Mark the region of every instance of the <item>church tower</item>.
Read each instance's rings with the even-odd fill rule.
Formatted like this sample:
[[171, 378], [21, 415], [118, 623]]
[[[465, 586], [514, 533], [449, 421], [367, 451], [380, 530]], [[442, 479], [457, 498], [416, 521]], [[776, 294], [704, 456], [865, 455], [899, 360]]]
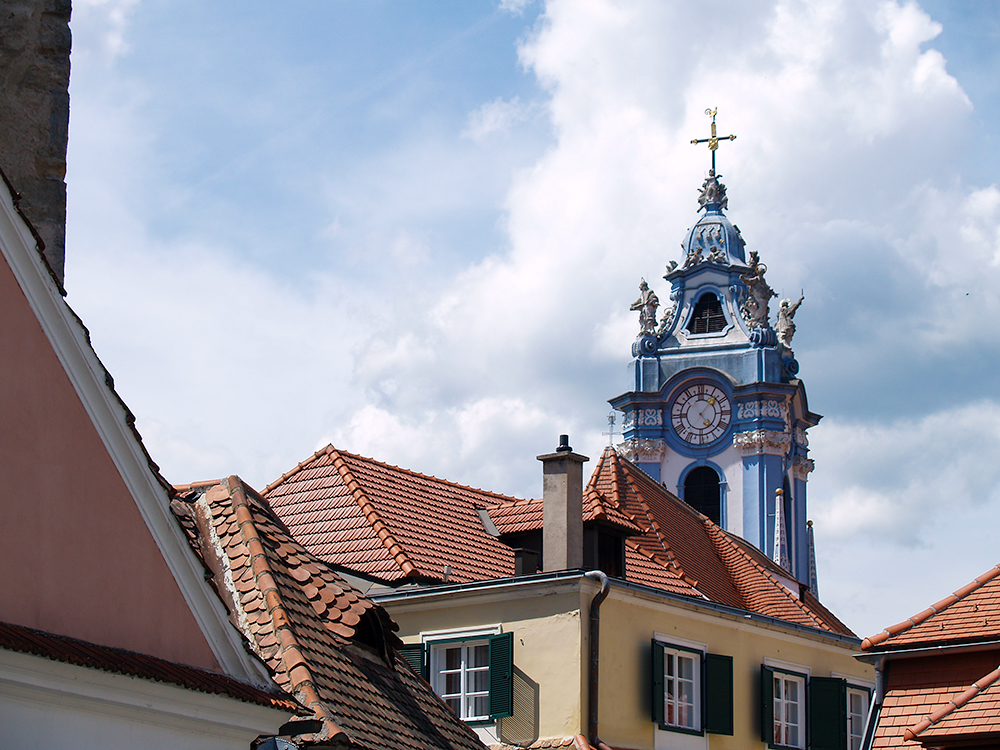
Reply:
[[639, 333], [633, 345], [629, 392], [611, 400], [612, 407], [624, 413], [622, 452], [654, 478], [725, 529], [739, 535], [785, 566], [797, 579], [816, 587], [810, 569], [810, 539], [807, 528], [806, 483], [814, 462], [808, 458], [807, 430], [822, 418], [810, 411], [791, 346], [795, 313], [802, 301], [782, 300], [772, 327], [769, 303], [776, 295], [765, 279], [767, 269], [753, 250], [748, 258], [740, 231], [726, 218], [727, 194], [715, 171], [716, 130], [714, 110], [708, 111], [712, 118], [712, 138], [692, 142], [707, 142], [712, 153], [712, 168], [700, 191], [700, 216], [683, 241], [683, 262], [671, 261], [663, 278], [670, 283], [669, 301], [657, 323], [659, 300], [644, 279], [640, 284], [640, 295], [631, 308], [639, 312]]

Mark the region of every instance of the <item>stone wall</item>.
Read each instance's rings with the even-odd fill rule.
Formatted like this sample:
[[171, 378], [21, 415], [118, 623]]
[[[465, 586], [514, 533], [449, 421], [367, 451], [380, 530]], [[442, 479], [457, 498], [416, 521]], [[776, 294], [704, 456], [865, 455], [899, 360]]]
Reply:
[[46, 258], [59, 279], [64, 275], [66, 201], [65, 177], [69, 114], [69, 89], [71, 35], [69, 27], [72, 0], [0, 0], [0, 167], [21, 196], [20, 207], [44, 241]]

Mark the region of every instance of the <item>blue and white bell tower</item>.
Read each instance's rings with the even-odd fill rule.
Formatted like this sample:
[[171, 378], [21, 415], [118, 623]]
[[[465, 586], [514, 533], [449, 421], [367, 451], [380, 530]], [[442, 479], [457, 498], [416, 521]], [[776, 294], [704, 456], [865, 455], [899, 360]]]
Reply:
[[806, 482], [814, 463], [808, 456], [807, 430], [822, 418], [810, 411], [791, 346], [794, 314], [802, 301], [782, 300], [772, 327], [769, 302], [776, 296], [765, 279], [766, 268], [754, 251], [747, 256], [740, 232], [723, 213], [727, 208], [726, 189], [715, 174], [715, 111], [706, 112], [712, 116], [712, 137], [704, 140], [712, 151], [712, 168], [698, 198], [702, 214], [683, 242], [683, 261], [670, 261], [664, 279], [670, 283], [669, 303], [658, 323], [659, 299], [644, 279], [640, 284], [640, 295], [631, 308], [639, 312], [640, 330], [632, 348], [629, 392], [610, 400], [614, 408], [624, 413], [622, 452], [655, 479], [724, 528], [740, 536], [786, 567], [799, 581], [812, 584], [806, 510]]

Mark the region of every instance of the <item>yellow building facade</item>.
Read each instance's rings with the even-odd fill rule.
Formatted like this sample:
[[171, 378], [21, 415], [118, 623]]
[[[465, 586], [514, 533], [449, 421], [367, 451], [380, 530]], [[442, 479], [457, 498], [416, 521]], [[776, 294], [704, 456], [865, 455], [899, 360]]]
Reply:
[[[565, 572], [397, 592], [377, 597], [400, 625], [400, 635], [412, 651], [420, 653], [422, 672], [441, 695], [448, 692], [441, 673], [449, 670], [438, 655], [461, 644], [476, 644], [500, 633], [512, 633], [513, 654], [509, 716], [469, 720], [487, 744], [530, 745], [585, 734], [596, 747], [598, 738], [609, 747], [642, 750], [712, 748], [722, 750], [774, 747], [836, 747], [837, 724], [842, 723], [842, 747], [850, 748], [860, 741], [865, 715], [850, 711], [862, 700], [865, 710], [874, 685], [874, 670], [853, 658], [860, 650], [858, 639], [624, 581], [610, 580], [607, 598], [600, 604], [597, 733], [588, 733], [590, 662], [590, 607], [602, 584], [580, 572]], [[711, 730], [706, 713], [722, 714], [722, 732]], [[725, 722], [727, 690], [730, 697], [729, 734]], [[821, 695], [828, 701], [825, 709], [812, 704]], [[832, 689], [837, 705], [831, 714], [828, 697]], [[709, 663], [721, 666], [722, 679], [712, 672]], [[470, 677], [466, 689], [476, 688]]]

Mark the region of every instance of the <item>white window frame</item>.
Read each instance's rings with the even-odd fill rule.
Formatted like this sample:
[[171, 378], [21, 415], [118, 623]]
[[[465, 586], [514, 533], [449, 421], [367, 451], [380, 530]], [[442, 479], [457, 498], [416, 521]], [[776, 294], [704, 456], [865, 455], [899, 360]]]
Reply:
[[[830, 676], [843, 679], [846, 684], [846, 704], [845, 708], [847, 719], [847, 750], [859, 750], [864, 737], [864, 733], [871, 707], [872, 697], [875, 690], [875, 683], [849, 674], [832, 671]], [[862, 703], [862, 712], [857, 732], [852, 732], [852, 717], [850, 701], [852, 693], [861, 697]], [[856, 736], [857, 743], [852, 742]]]
[[[653, 638], [662, 649], [664, 658], [663, 691], [664, 704], [663, 709], [664, 723], [657, 726], [660, 730], [698, 734], [702, 734], [704, 719], [702, 713], [704, 698], [703, 670], [707, 644], [674, 637], [669, 634], [654, 632]], [[693, 714], [689, 725], [667, 722], [667, 698], [668, 694], [667, 683], [667, 663], [668, 655], [679, 656], [683, 658], [692, 658], [695, 662], [693, 672]]]
[[[847, 722], [847, 750], [860, 750], [864, 737], [864, 733], [870, 706], [871, 690], [848, 683], [846, 687], [846, 698], [847, 704], [846, 708]], [[852, 696], [860, 697], [861, 709], [861, 714], [853, 713], [851, 704]], [[854, 722], [855, 717], [859, 720]]]
[[[808, 675], [777, 670], [772, 674], [775, 681], [774, 692], [773, 720], [775, 724], [774, 733], [774, 745], [793, 748], [804, 750], [806, 737], [806, 688]], [[786, 697], [790, 691], [788, 687], [793, 684], [797, 686], [797, 697], [793, 700]], [[791, 706], [796, 708], [796, 719], [793, 723], [787, 715]], [[788, 741], [789, 729], [795, 729], [797, 736], [794, 742]]]
[[[701, 705], [702, 701], [702, 670], [703, 652], [696, 650], [678, 647], [670, 643], [662, 643], [664, 660], [664, 724], [671, 728], [701, 733], [702, 727]], [[691, 661], [691, 680], [682, 678], [678, 667], [681, 660]], [[689, 684], [691, 701], [687, 704], [680, 702], [681, 688], [684, 683]], [[686, 707], [688, 711], [688, 723], [682, 723], [678, 718]], [[672, 691], [674, 699], [669, 698]], [[674, 720], [669, 719], [672, 712]], [[672, 665], [674, 674], [670, 674]]]
[[[485, 639], [449, 640], [430, 643], [430, 671], [435, 692], [446, 702], [457, 699], [460, 709], [457, 713], [462, 720], [469, 722], [489, 721], [489, 698], [490, 694], [489, 677], [489, 641]], [[458, 649], [460, 654], [459, 665], [456, 669], [448, 670], [444, 662], [446, 651]], [[487, 649], [486, 663], [482, 665], [470, 664], [474, 649], [481, 646]], [[486, 673], [486, 688], [478, 691], [471, 690], [471, 677], [478, 673]], [[459, 678], [459, 689], [457, 693], [446, 693], [446, 682], [449, 674], [457, 674]], [[477, 713], [474, 709], [476, 699], [486, 697], [487, 713]]]
[[[463, 650], [460, 693], [450, 696], [459, 698], [460, 708], [459, 718], [471, 724], [492, 724], [488, 713], [484, 715], [475, 714], [471, 709], [472, 698], [483, 695], [490, 696], [489, 679], [485, 691], [468, 691], [467, 648], [478, 645], [488, 645], [491, 636], [499, 635], [502, 631], [500, 624], [473, 629], [454, 629], [427, 631], [421, 632], [421, 640], [428, 649], [428, 668], [431, 685], [437, 695], [447, 701], [443, 676], [443, 654], [446, 649], [462, 646]], [[488, 662], [486, 672], [490, 671]]]

